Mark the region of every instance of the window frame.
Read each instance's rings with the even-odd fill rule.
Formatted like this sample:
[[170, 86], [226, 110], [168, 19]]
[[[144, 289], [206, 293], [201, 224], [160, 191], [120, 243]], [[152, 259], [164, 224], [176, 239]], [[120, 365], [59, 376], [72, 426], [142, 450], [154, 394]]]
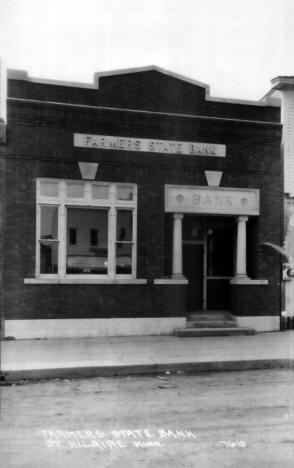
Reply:
[[[37, 178], [36, 183], [36, 266], [35, 273], [37, 279], [79, 279], [83, 280], [92, 279], [107, 279], [111, 280], [118, 279], [136, 279], [137, 273], [137, 185], [132, 183], [86, 181], [80, 180], [44, 178]], [[106, 209], [108, 212], [108, 270], [107, 274], [66, 274], [66, 268], [67, 246], [67, 208], [81, 208]], [[58, 209], [58, 234], [57, 238], [59, 247], [58, 254], [58, 270], [56, 274], [40, 273], [40, 263], [41, 205], [49, 206], [56, 206]], [[132, 212], [132, 220], [133, 228], [132, 233], [133, 237], [131, 242], [132, 246], [132, 274], [116, 274], [116, 252], [117, 210], [128, 210]], [[67, 184], [78, 183], [84, 185], [84, 198], [67, 197]], [[41, 195], [41, 182], [58, 184], [58, 192], [57, 196]], [[118, 187], [130, 187], [133, 191], [133, 200], [117, 200]], [[108, 186], [108, 198], [94, 199], [92, 195], [93, 186]]]

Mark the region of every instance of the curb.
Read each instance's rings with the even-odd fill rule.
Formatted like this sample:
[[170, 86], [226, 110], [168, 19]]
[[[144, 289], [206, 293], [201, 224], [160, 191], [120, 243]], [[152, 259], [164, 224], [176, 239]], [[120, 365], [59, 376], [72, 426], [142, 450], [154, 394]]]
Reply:
[[152, 374], [161, 374], [167, 372], [173, 373], [180, 372], [191, 373], [254, 370], [261, 369], [283, 368], [294, 369], [294, 360], [290, 359], [263, 359], [261, 360], [243, 360], [227, 361], [175, 363], [141, 364], [131, 365], [101, 366], [74, 367], [60, 368], [38, 369], [16, 370], [7, 371], [3, 372], [6, 382], [10, 382], [22, 380], [54, 379], [56, 378], [67, 379], [97, 377], [107, 377]]

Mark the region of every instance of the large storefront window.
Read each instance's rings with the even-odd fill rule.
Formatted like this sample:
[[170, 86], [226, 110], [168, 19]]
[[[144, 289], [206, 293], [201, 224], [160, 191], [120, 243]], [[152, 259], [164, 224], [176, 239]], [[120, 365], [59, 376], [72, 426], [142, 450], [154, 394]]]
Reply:
[[66, 274], [102, 274], [107, 275], [108, 259], [108, 211], [104, 209], [67, 208], [67, 234], [66, 257]]
[[136, 278], [136, 216], [137, 194], [135, 185], [74, 181], [61, 181], [46, 179], [37, 179], [37, 236], [36, 273], [37, 277], [51, 277], [55, 278], [72, 277], [127, 278]]
[[58, 243], [59, 245], [58, 236], [58, 206], [50, 206], [42, 205], [40, 208], [41, 221], [40, 238], [40, 273], [57, 273], [58, 265]]
[[116, 247], [116, 273], [119, 274], [121, 273], [130, 274], [132, 273], [132, 262], [131, 260], [132, 256], [133, 234], [133, 218], [131, 210], [117, 210], [117, 224]]

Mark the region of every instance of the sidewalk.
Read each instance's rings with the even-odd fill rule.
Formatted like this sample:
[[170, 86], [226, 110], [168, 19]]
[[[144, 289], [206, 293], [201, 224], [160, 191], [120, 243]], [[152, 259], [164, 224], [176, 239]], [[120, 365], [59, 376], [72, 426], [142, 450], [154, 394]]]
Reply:
[[124, 375], [148, 373], [213, 371], [218, 370], [227, 370], [258, 369], [272, 367], [294, 367], [294, 331], [262, 333], [251, 336], [205, 337], [201, 338], [180, 338], [173, 336], [144, 336], [74, 339], [25, 340], [1, 342], [1, 350], [2, 372], [7, 380], [50, 378], [64, 378]]

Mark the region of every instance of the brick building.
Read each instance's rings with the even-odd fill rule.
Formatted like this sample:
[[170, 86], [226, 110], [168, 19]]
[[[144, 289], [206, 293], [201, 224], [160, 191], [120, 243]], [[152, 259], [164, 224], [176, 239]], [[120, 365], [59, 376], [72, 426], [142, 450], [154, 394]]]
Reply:
[[264, 102], [250, 102], [212, 98], [206, 85], [156, 67], [150, 67], [97, 74], [92, 85], [32, 79], [23, 71], [9, 71], [7, 89], [7, 120], [3, 125], [1, 152], [2, 228], [2, 309], [5, 322], [4, 334], [15, 338], [71, 336], [95, 336], [145, 334], [169, 334], [184, 326], [190, 313], [217, 311], [229, 311], [236, 317], [238, 325], [265, 331], [279, 329], [281, 304], [281, 264], [278, 256], [262, 244], [267, 243], [283, 245], [283, 170], [280, 147], [282, 130], [279, 108]]

